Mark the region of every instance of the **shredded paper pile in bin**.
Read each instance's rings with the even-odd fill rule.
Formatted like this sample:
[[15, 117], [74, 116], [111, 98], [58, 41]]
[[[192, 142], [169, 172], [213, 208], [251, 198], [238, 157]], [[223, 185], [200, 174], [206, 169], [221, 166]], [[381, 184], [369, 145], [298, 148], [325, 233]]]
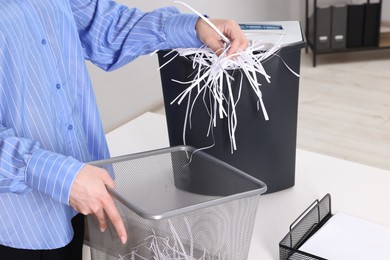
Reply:
[[115, 190], [111, 191], [125, 224], [128, 235], [128, 242], [124, 245], [120, 242], [112, 224], [103, 234], [99, 229], [96, 219], [92, 216], [88, 216], [88, 232], [87, 243], [91, 248], [91, 255], [93, 260], [114, 259], [160, 259], [157, 254], [162, 254], [169, 259], [182, 259], [183, 255], [189, 257], [183, 259], [224, 259], [228, 260], [247, 259], [259, 197], [267, 189], [264, 183], [221, 161], [207, 154], [188, 146], [178, 146], [148, 152], [115, 158], [94, 163], [109, 170], [115, 177], [116, 186]]

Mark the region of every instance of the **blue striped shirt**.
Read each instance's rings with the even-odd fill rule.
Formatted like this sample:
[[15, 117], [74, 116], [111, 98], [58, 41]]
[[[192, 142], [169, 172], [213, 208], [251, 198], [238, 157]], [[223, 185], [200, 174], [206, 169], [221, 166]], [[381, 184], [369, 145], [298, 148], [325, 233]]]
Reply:
[[109, 153], [89, 76], [84, 61], [89, 60], [105, 70], [111, 70], [121, 67], [141, 55], [160, 49], [201, 46], [194, 29], [196, 15], [180, 14], [175, 7], [162, 8], [148, 13], [107, 0], [0, 0], [0, 244], [17, 248], [40, 249], [49, 249], [61, 247], [69, 243], [73, 235], [70, 219], [77, 213], [69, 206], [70, 188], [75, 177], [85, 162], [103, 159], [109, 157]]

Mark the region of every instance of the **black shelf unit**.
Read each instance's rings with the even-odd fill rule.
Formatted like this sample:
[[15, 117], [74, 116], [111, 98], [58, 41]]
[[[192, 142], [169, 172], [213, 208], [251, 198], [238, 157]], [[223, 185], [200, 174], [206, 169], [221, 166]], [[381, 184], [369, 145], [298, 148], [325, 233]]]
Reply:
[[[305, 33], [307, 41], [306, 54], [310, 48], [312, 54], [312, 63], [314, 68], [317, 63], [317, 55], [326, 54], [331, 54], [351, 52], [362, 51], [366, 51], [390, 48], [390, 32], [386, 32], [382, 33], [380, 31], [381, 15], [382, 7], [382, 0], [379, 0], [378, 5], [379, 3], [378, 31], [377, 40], [377, 44], [369, 46], [347, 47], [339, 49], [317, 49], [317, 40], [318, 34], [317, 30], [318, 16], [318, 7], [317, 3], [321, 0], [306, 0], [306, 8], [305, 12], [306, 14], [305, 29]], [[309, 1], [313, 2], [312, 11], [312, 21], [310, 21], [309, 13], [310, 9], [309, 5]], [[367, 0], [367, 5], [372, 3], [368, 0]], [[310, 34], [310, 30], [312, 30], [312, 37]], [[363, 14], [366, 15], [366, 13]]]

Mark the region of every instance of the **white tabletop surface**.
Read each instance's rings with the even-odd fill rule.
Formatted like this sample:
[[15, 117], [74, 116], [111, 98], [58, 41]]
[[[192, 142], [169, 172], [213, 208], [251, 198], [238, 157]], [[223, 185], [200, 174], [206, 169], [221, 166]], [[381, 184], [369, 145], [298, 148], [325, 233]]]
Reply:
[[[375, 168], [335, 158], [297, 149], [296, 160], [296, 179], [294, 187], [286, 190], [261, 196], [258, 208], [248, 260], [256, 260], [279, 259], [279, 242], [287, 234], [290, 225], [314, 200], [322, 198], [326, 193], [330, 193], [332, 197], [332, 212], [345, 213], [383, 225], [390, 226], [390, 171]], [[161, 148], [169, 146], [165, 117], [161, 115], [152, 113], [146, 113], [116, 129], [106, 135], [112, 157]]]

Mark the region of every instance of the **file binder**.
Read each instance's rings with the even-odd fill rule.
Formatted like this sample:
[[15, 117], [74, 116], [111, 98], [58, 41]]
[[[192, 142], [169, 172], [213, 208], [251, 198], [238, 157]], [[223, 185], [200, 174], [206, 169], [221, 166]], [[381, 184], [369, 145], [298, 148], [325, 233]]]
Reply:
[[380, 17], [381, 7], [380, 3], [368, 3], [366, 6], [365, 16], [364, 35], [363, 42], [363, 46], [373, 46], [377, 47], [379, 44], [380, 22]]
[[365, 4], [361, 4], [359, 5], [348, 5], [347, 22], [347, 47], [349, 48], [353, 48], [362, 47], [363, 45], [363, 35], [365, 19], [364, 20], [365, 14]]
[[331, 47], [330, 40], [331, 42], [331, 9], [330, 5], [325, 7], [317, 7], [317, 17], [316, 32], [317, 30], [316, 44], [317, 50], [329, 50]]
[[346, 48], [347, 26], [347, 6], [345, 5], [339, 5], [337, 6], [333, 6], [332, 9], [332, 16], [331, 33], [332, 37], [331, 38], [331, 49], [344, 49]]

